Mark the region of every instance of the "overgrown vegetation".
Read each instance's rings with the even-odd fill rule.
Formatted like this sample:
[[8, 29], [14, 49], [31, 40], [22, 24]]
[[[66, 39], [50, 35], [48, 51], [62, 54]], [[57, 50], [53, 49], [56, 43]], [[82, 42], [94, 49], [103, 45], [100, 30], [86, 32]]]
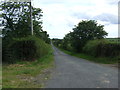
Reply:
[[22, 38], [13, 38], [12, 42], [8, 43], [7, 46], [4, 47], [3, 45], [3, 60], [6, 60], [3, 62], [15, 63], [16, 61], [20, 61], [20, 60], [24, 61], [28, 60], [26, 61], [33, 61], [46, 55], [47, 55], [50, 50], [49, 49], [49, 45], [47, 44], [42, 40], [34, 36], [28, 36], [30, 37]]
[[[48, 70], [54, 66], [53, 52], [51, 47], [49, 47], [49, 51], [50, 50], [48, 54], [43, 57], [38, 59], [35, 61], [23, 61], [25, 62], [21, 61], [20, 63], [20, 61], [14, 64], [5, 64], [3, 67], [3, 72], [2, 76], [3, 74], [2, 81], [3, 81], [2, 85], [4, 85], [1, 87], [6, 88], [39, 88], [44, 87], [44, 81], [48, 79], [50, 75], [49, 71], [47, 72], [44, 71]], [[37, 78], [37, 76], [38, 74], [44, 76], [42, 77]]]
[[46, 31], [43, 31], [42, 28], [42, 19], [41, 21], [42, 15], [42, 10], [40, 8], [36, 8], [32, 7], [33, 12], [32, 13], [33, 26], [34, 32], [34, 36], [31, 35], [31, 26], [30, 9], [30, 3], [28, 2], [5, 2], [0, 4], [0, 8], [3, 10], [2, 15], [2, 23], [4, 26], [2, 35], [3, 45], [3, 62], [14, 63], [18, 60], [27, 60], [32, 61], [44, 56], [45, 55], [48, 53], [49, 49], [48, 50], [48, 45], [46, 43], [50, 44], [50, 41], [49, 36]]
[[[53, 58], [52, 49], [50, 45], [50, 40], [49, 36], [46, 31], [43, 31], [42, 26], [42, 10], [39, 8], [35, 8], [31, 6], [30, 7], [30, 2], [2, 2], [4, 3], [0, 3], [0, 10], [2, 10], [1, 21], [2, 19], [2, 24], [4, 27], [2, 30], [2, 44], [3, 48], [2, 53], [3, 57], [2, 62], [3, 60], [3, 75], [2, 80], [3, 88], [37, 88], [42, 87], [42, 83], [35, 83], [34, 80], [35, 76], [41, 73], [42, 75], [43, 73], [41, 72], [45, 70], [43, 69], [47, 69], [53, 66]], [[31, 35], [31, 17], [32, 17], [33, 25], [33, 34], [35, 35]], [[31, 15], [30, 12], [31, 11], [30, 8], [32, 8], [32, 16], [30, 16]]]
[[96, 40], [90, 41], [83, 47], [83, 51], [87, 54], [97, 57], [109, 57], [114, 58], [112, 57], [120, 56], [120, 44], [116, 43], [111, 43], [104, 39], [102, 40]]
[[106, 64], [113, 64], [118, 63], [118, 57], [112, 57], [114, 58], [108, 57], [95, 57], [89, 54], [82, 53], [78, 53], [66, 50], [65, 50], [61, 48], [58, 48], [65, 53], [66, 53], [73, 56], [84, 59], [97, 63]]
[[[109, 63], [114, 63], [112, 62], [116, 63], [120, 57], [120, 44], [118, 43], [109, 42], [109, 41], [104, 38], [107, 34], [104, 30], [104, 26], [102, 25], [98, 25], [98, 23], [97, 22], [93, 20], [88, 20], [90, 21], [81, 21], [78, 25], [73, 28], [73, 32], [68, 33], [63, 39], [55, 39], [55, 37], [52, 41], [54, 44], [56, 46], [63, 49], [68, 51], [70, 55], [72, 53], [74, 55], [79, 57], [84, 56], [86, 56], [82, 58], [91, 59], [89, 60], [93, 59], [93, 61]], [[85, 57], [90, 57], [88, 58]], [[96, 58], [97, 60], [94, 59]]]
[[61, 43], [61, 47], [68, 50], [68, 49], [72, 51], [74, 50], [74, 51], [78, 52], [82, 52], [82, 49], [87, 42], [87, 41], [91, 40], [100, 39], [104, 38], [107, 34], [104, 30], [103, 26], [104, 28], [104, 26], [97, 23], [96, 21], [92, 20], [85, 20], [87, 21], [82, 21], [77, 24], [79, 25], [75, 25], [74, 29], [73, 27], [73, 32], [68, 33], [64, 38]]

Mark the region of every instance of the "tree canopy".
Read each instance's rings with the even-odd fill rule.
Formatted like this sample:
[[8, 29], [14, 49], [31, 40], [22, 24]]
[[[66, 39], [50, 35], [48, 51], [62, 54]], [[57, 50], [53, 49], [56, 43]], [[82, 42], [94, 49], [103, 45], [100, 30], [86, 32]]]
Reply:
[[[17, 38], [26, 37], [30, 35], [31, 35], [31, 25], [30, 10], [30, 3], [28, 2], [5, 2], [0, 4], [0, 8], [2, 9], [2, 25], [4, 25], [5, 26], [3, 30], [2, 29], [3, 34], [2, 32], [4, 38]], [[32, 7], [32, 17], [33, 23], [34, 35], [35, 35], [40, 38], [42, 39], [46, 39], [44, 40], [47, 41], [49, 40], [49, 34], [48, 36], [47, 32], [43, 31], [42, 28], [42, 15], [43, 17], [42, 13], [43, 13], [41, 9], [40, 8], [36, 8]]]
[[87, 41], [96, 39], [100, 39], [104, 38], [107, 34], [104, 30], [104, 26], [99, 24], [99, 26], [97, 22], [98, 21], [92, 20], [85, 20], [87, 21], [83, 21], [79, 22], [77, 26], [76, 25], [74, 29], [73, 27], [73, 32], [71, 32], [72, 42], [73, 46], [75, 47], [78, 52], [82, 50], [82, 48], [86, 43]]
[[82, 21], [78, 23], [79, 24], [74, 26], [76, 27], [74, 27], [72, 32], [71, 32], [66, 35], [65, 36], [61, 43], [63, 48], [69, 50], [67, 49], [72, 49], [73, 51], [73, 49], [78, 52], [82, 52], [82, 49], [84, 46], [89, 40], [100, 39], [104, 38], [107, 34], [104, 30], [104, 26], [97, 23], [97, 21], [93, 20], [84, 20], [86, 21]]
[[[5, 3], [0, 3], [0, 8], [2, 11], [1, 17], [0, 17], [2, 21], [2, 26], [4, 26], [4, 28], [2, 30], [2, 43], [3, 49], [2, 47], [3, 52], [2, 53], [3, 57], [3, 61], [13, 63], [17, 61], [18, 60], [34, 60], [40, 58], [45, 55], [48, 54], [49, 50], [49, 45], [45, 43], [50, 43], [50, 39], [48, 33], [47, 35], [47, 31], [44, 31], [42, 28], [42, 19], [43, 13], [41, 9], [39, 8], [35, 8], [32, 6], [31, 6], [30, 2], [3, 2]], [[33, 22], [33, 36], [31, 33], [31, 18]], [[30, 14], [31, 10], [32, 7], [32, 15]]]

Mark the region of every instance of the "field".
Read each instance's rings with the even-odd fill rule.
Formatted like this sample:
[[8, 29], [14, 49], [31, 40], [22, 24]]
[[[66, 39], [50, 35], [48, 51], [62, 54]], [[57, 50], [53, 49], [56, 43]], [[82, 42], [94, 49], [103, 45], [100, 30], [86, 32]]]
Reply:
[[105, 39], [113, 43], [120, 43], [120, 38], [107, 38]]

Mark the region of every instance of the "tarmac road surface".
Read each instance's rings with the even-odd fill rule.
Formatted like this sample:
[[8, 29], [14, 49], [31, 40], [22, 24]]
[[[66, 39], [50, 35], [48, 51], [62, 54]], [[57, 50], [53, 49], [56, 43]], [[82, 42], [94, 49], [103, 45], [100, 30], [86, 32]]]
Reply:
[[51, 76], [50, 80], [48, 80], [45, 86], [45, 88], [118, 88], [118, 69], [116, 68], [110, 67], [103, 65], [95, 63], [82, 59], [72, 56], [66, 54], [61, 51], [52, 45], [54, 50], [55, 66], [56, 66]]

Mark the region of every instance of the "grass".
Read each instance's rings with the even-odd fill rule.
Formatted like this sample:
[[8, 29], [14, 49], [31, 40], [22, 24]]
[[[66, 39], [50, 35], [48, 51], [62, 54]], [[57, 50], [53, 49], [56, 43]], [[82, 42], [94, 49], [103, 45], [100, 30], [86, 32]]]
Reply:
[[[1, 65], [2, 61], [2, 38], [0, 36], [0, 61], [1, 59], [0, 64], [0, 90], [2, 89], [2, 63]], [[0, 33], [1, 35], [1, 31]]]
[[0, 63], [0, 90], [2, 89], [2, 65]]
[[52, 51], [53, 53], [52, 49], [51, 52], [47, 55], [42, 58], [35, 61], [27, 62], [29, 61], [19, 62], [15, 63], [17, 64], [3, 64], [3, 66], [2, 71], [3, 71], [2, 75], [3, 75], [2, 79], [3, 83], [2, 82], [3, 86], [1, 87], [6, 88], [39, 88], [43, 87], [43, 83], [39, 83], [37, 84], [31, 81], [31, 80], [35, 79], [33, 78], [40, 74], [43, 74], [43, 72], [45, 69], [52, 68], [54, 65], [54, 60], [53, 55]]
[[82, 53], [77, 53], [69, 51], [59, 48], [59, 49], [65, 53], [70, 55], [73, 56], [80, 58], [82, 58], [96, 63], [107, 64], [114, 64], [118, 63], [118, 57], [111, 58], [109, 57], [96, 57]]
[[112, 43], [120, 43], [120, 38], [107, 38], [105, 39]]

